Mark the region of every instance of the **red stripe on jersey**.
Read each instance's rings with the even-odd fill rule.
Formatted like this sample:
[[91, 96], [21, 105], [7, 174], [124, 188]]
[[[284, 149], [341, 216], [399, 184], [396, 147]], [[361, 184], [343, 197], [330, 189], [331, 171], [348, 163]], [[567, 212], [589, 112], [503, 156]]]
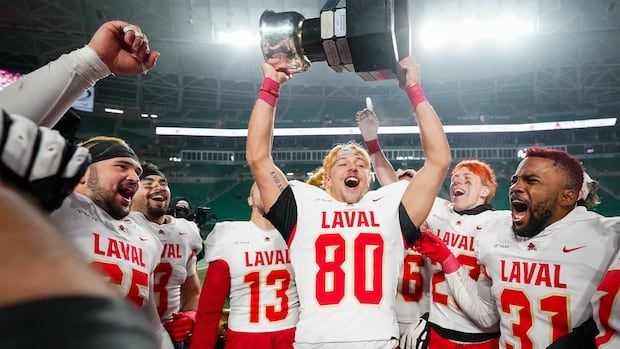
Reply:
[[297, 224], [295, 224], [292, 229], [290, 233], [289, 238], [287, 242], [288, 247], [290, 247], [292, 243], [295, 236]]

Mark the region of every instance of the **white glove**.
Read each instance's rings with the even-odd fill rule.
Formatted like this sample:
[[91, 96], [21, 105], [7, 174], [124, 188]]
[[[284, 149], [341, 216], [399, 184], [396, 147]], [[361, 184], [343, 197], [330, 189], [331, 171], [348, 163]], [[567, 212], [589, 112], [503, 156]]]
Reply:
[[59, 207], [66, 196], [71, 193], [90, 163], [90, 155], [87, 149], [69, 144], [57, 131], [38, 126], [30, 120], [18, 115], [11, 115], [2, 111], [0, 117], [0, 180], [5, 184], [18, 189], [31, 195], [42, 209], [51, 211]]
[[428, 328], [429, 326], [427, 321], [428, 317], [428, 313], [421, 316], [416, 324], [413, 324], [406, 329], [401, 336], [399, 344], [399, 349], [426, 349], [428, 346]]
[[377, 139], [377, 133], [380, 123], [378, 118], [373, 110], [373, 106], [372, 102], [368, 96], [366, 102], [367, 107], [361, 111], [356, 113], [356, 121], [361, 132], [363, 138], [365, 142], [371, 141]]

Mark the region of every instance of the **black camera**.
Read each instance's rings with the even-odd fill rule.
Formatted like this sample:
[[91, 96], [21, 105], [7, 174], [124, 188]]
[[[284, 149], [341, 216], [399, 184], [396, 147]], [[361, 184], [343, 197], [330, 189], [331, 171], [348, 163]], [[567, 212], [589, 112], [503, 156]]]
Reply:
[[194, 221], [199, 228], [202, 228], [208, 221], [217, 219], [215, 215], [211, 213], [211, 208], [207, 207], [198, 207], [193, 211], [190, 203], [188, 199], [184, 197], [177, 197], [172, 200], [169, 208], [168, 213], [176, 218], [182, 218], [190, 221]]

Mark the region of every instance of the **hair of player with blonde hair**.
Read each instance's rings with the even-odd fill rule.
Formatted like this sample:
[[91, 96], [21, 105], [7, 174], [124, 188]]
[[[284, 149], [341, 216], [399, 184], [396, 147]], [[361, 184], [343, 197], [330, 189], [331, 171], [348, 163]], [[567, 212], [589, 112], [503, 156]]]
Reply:
[[496, 192], [497, 188], [497, 183], [495, 174], [492, 168], [485, 162], [478, 160], [463, 160], [456, 165], [452, 171], [452, 175], [464, 167], [467, 167], [472, 173], [481, 178], [482, 185], [483, 185], [489, 188], [489, 195], [485, 198], [485, 203], [489, 203], [494, 196]]
[[315, 171], [306, 181], [306, 183], [317, 187], [322, 188], [323, 185], [324, 169], [321, 165]]
[[325, 178], [331, 169], [338, 160], [343, 150], [349, 150], [354, 154], [361, 157], [365, 161], [368, 168], [370, 168], [371, 160], [367, 151], [354, 141], [351, 141], [335, 145], [324, 158], [323, 161], [322, 166], [318, 168], [314, 174], [307, 179], [306, 183], [319, 187], [324, 189]]
[[79, 143], [78, 145], [84, 147], [89, 148], [101, 142], [108, 141], [116, 142], [123, 145], [129, 147], [128, 143], [124, 140], [120, 138], [116, 137], [106, 136], [95, 136]]

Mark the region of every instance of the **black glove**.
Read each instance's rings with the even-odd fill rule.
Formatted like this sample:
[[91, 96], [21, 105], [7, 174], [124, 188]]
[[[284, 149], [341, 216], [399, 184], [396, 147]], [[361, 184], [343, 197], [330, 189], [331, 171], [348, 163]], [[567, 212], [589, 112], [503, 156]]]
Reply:
[[584, 349], [595, 349], [596, 347], [595, 338], [599, 332], [595, 322], [591, 316], [590, 318], [580, 325], [572, 330], [572, 332], [558, 339], [548, 346], [547, 349], [571, 349], [575, 348]]
[[85, 172], [90, 162], [90, 155], [87, 149], [70, 144], [56, 131], [43, 127], [38, 126], [30, 120], [18, 115], [11, 115], [2, 110], [2, 119], [0, 123], [0, 180], [6, 185], [13, 187], [29, 194], [40, 207], [48, 212], [60, 207], [63, 201], [73, 190]]

